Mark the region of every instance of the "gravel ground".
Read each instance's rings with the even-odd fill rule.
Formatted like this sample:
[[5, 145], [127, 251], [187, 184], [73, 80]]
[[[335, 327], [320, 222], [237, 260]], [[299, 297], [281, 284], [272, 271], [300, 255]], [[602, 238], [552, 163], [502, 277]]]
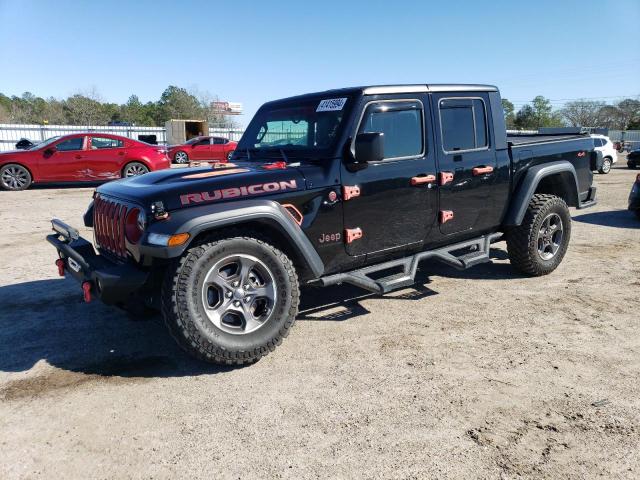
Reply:
[[211, 367], [189, 359], [174, 345], [158, 319], [132, 322], [123, 313], [98, 303], [82, 304], [77, 283], [56, 277], [53, 248], [44, 241], [52, 215], [78, 226], [92, 190], [41, 188], [19, 193], [0, 192], [3, 232], [0, 249], [0, 478], [518, 478], [640, 478], [640, 223], [624, 209], [635, 173], [625, 168], [624, 156], [608, 176], [596, 175], [600, 205], [589, 210], [573, 211], [573, 236], [566, 259], [551, 276], [525, 279], [510, 269], [503, 242], [491, 252], [496, 261], [460, 273], [438, 265], [423, 268], [418, 285], [381, 298], [348, 286], [304, 291], [302, 311], [290, 336], [277, 350], [253, 366], [235, 369]]

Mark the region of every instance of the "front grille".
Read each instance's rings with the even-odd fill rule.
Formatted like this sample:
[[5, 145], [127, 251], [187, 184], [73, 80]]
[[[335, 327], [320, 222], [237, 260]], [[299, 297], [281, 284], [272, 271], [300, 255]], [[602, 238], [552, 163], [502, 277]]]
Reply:
[[94, 199], [94, 208], [93, 217], [95, 241], [98, 247], [103, 250], [122, 259], [126, 259], [127, 254], [125, 236], [125, 225], [128, 208], [125, 204], [102, 197], [98, 193]]

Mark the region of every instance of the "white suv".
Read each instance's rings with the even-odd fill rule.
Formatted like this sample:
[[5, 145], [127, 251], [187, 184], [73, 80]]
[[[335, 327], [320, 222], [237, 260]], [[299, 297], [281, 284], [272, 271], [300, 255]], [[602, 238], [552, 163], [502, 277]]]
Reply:
[[599, 168], [599, 173], [608, 174], [611, 168], [611, 166], [617, 162], [617, 153], [615, 148], [609, 137], [602, 135], [597, 135], [595, 134], [590, 136], [594, 139], [594, 146], [596, 151], [602, 152], [603, 156], [603, 163], [600, 169]]

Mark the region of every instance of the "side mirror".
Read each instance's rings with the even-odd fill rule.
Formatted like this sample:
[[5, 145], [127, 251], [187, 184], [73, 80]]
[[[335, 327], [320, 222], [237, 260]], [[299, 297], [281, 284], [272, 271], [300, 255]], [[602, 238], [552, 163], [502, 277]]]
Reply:
[[52, 148], [48, 148], [44, 150], [43, 154], [45, 157], [49, 157], [53, 155], [54, 154], [56, 150]]
[[384, 134], [380, 132], [371, 132], [369, 133], [361, 133], [356, 136], [355, 143], [355, 154], [351, 165], [366, 169], [367, 163], [380, 161], [384, 159]]

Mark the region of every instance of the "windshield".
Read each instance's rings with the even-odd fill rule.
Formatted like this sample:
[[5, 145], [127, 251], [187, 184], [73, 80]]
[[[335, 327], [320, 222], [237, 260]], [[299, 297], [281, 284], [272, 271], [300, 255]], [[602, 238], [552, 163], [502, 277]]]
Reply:
[[28, 150], [34, 150], [42, 148], [47, 146], [53, 143], [59, 139], [60, 138], [59, 136], [55, 136], [48, 139], [40, 143], [38, 143], [30, 147]]
[[317, 98], [299, 101], [294, 104], [276, 104], [260, 109], [249, 125], [238, 145], [236, 155], [250, 160], [253, 154], [254, 159], [277, 156], [281, 156], [286, 162], [287, 156], [319, 157], [325, 155], [335, 144], [341, 132], [340, 128], [350, 106], [347, 97], [327, 99], [318, 97]]

